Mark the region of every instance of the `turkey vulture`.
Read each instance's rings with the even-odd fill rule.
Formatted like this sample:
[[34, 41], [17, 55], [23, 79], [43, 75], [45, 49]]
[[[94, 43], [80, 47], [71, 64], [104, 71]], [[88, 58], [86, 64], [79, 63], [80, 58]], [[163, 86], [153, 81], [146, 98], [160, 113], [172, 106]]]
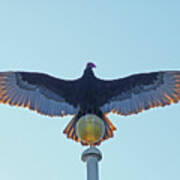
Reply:
[[[113, 136], [113, 132], [116, 128], [107, 117], [107, 113], [111, 112], [122, 115], [128, 115], [135, 114], [154, 107], [168, 105], [172, 103], [177, 103], [180, 99], [180, 71], [163, 71], [133, 75], [125, 78], [110, 80], [103, 80], [98, 78], [94, 75], [93, 68], [96, 66], [92, 63], [88, 63], [83, 74], [79, 79], [73, 80], [64, 80], [53, 77], [46, 74], [30, 72], [0, 72], [0, 103], [9, 104], [13, 106], [17, 106], [26, 107], [37, 112], [45, 115], [54, 116], [74, 115], [72, 120], [67, 126], [64, 131], [67, 137], [79, 142], [81, 141], [76, 132], [75, 127], [79, 118], [87, 114], [95, 114], [103, 120], [105, 127], [105, 135], [94, 145], [100, 144], [100, 142]], [[86, 143], [80, 142], [84, 144]]]

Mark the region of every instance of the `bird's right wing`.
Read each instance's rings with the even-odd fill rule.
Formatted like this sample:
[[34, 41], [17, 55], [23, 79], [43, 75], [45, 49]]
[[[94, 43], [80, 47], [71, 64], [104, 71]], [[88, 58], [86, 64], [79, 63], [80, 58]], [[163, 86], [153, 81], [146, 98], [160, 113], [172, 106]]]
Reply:
[[37, 112], [45, 115], [54, 116], [61, 116], [69, 114], [74, 114], [78, 112], [78, 108], [73, 91], [75, 91], [74, 82], [76, 81], [67, 81], [58, 79], [45, 74], [38, 73], [20, 72], [0, 72], [0, 103], [8, 104], [17, 106], [26, 107]]

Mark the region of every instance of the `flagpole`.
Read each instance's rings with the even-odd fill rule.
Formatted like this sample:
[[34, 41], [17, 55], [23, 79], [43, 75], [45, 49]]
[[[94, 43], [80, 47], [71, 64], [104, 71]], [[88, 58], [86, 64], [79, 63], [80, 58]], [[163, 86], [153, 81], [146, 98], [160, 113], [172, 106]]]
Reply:
[[102, 159], [102, 155], [101, 151], [96, 148], [92, 146], [89, 147], [91, 148], [89, 148], [83, 152], [82, 157], [81, 156], [82, 161], [87, 163], [87, 180], [99, 180], [98, 166], [98, 162]]

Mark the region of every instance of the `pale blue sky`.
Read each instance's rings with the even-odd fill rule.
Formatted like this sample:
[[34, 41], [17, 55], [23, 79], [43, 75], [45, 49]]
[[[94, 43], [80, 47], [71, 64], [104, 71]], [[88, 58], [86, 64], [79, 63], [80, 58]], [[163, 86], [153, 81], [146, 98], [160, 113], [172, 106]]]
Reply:
[[[62, 78], [77, 78], [81, 75], [87, 61], [92, 61], [98, 66], [95, 71], [97, 76], [110, 79], [122, 77], [135, 73], [164, 70], [180, 70], [180, 13], [179, 9], [180, 4], [179, 0], [152, 0], [148, 1], [136, 0], [119, 1], [115, 0], [84, 1], [80, 0], [75, 1], [69, 0], [33, 0], [29, 1], [17, 0], [0, 1], [0, 71], [11, 70], [36, 71], [43, 72]], [[86, 176], [86, 168], [80, 159], [81, 154], [85, 148], [79, 144], [68, 139], [61, 133], [70, 120], [71, 116], [64, 118], [49, 118], [24, 109], [0, 105], [0, 180], [69, 180], [73, 179], [84, 180]], [[117, 127], [114, 138], [105, 142], [99, 147], [103, 154], [103, 159], [100, 164], [100, 180], [120, 179], [125, 180], [180, 180], [180, 103], [169, 107], [153, 109], [139, 114], [126, 117], [111, 115], [109, 117]]]

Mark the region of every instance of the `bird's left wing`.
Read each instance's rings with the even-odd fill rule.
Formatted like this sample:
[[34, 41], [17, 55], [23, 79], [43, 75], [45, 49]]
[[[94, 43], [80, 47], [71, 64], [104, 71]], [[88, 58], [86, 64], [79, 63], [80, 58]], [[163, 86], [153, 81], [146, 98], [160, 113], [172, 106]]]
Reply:
[[172, 103], [177, 103], [180, 99], [180, 71], [164, 71], [160, 72], [157, 72], [142, 74], [133, 75], [126, 78], [111, 81], [107, 81], [99, 80], [99, 86], [102, 90], [102, 99], [100, 103], [101, 110], [105, 113], [110, 112], [117, 113], [123, 115], [128, 115], [133, 114], [155, 107], [168, 105]]
[[0, 103], [8, 104], [13, 105], [24, 107], [28, 107], [30, 110], [34, 110], [39, 113], [46, 115], [53, 116], [62, 116], [68, 114], [74, 114], [78, 112], [78, 107], [76, 103], [73, 91], [75, 91], [73, 85], [75, 81], [69, 81], [61, 80], [45, 74], [40, 73], [20, 72], [0, 72]]

